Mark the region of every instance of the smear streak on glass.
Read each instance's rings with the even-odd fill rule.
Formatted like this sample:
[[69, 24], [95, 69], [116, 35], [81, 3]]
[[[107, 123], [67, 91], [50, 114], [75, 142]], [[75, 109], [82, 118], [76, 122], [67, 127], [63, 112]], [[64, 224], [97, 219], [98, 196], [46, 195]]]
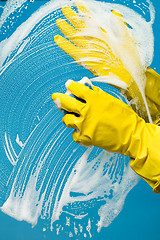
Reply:
[[[1, 116], [0, 131], [0, 197], [1, 211], [20, 221], [24, 220], [35, 226], [39, 218], [49, 221], [52, 230], [56, 221], [64, 214], [66, 225], [71, 227], [70, 237], [78, 232], [87, 235], [92, 236], [91, 230], [93, 223], [92, 211], [96, 218], [95, 222], [99, 232], [102, 227], [108, 227], [122, 210], [126, 196], [139, 181], [139, 177], [130, 169], [129, 158], [116, 154], [109, 153], [95, 147], [85, 149], [72, 141], [72, 130], [66, 128], [61, 122], [62, 115], [55, 107], [50, 96], [54, 91], [65, 92], [64, 84], [69, 78], [78, 81], [85, 76], [91, 78], [95, 77], [89, 71], [78, 65], [54, 43], [53, 37], [57, 34], [61, 34], [56, 24], [56, 19], [64, 17], [61, 11], [60, 6], [74, 6], [74, 1], [64, 1], [54, 0], [44, 4], [30, 16], [27, 20], [17, 27], [9, 37], [4, 37], [0, 44], [1, 87], [0, 112]], [[147, 65], [151, 65], [153, 54], [153, 41], [152, 26], [154, 19], [154, 10], [149, 1], [144, 1], [143, 5], [137, 5], [138, 0], [132, 2], [132, 9], [124, 5], [113, 3], [105, 3], [93, 1], [87, 1], [88, 5], [97, 12], [97, 19], [104, 23], [104, 18], [113, 9], [121, 12], [128, 23], [132, 26], [135, 39], [141, 47], [143, 59]], [[0, 25], [2, 30], [5, 26], [5, 21], [13, 12], [31, 6], [25, 1], [19, 1], [14, 6], [13, 1], [8, 1], [3, 10]], [[119, 91], [105, 83], [98, 85], [107, 92], [125, 101]], [[136, 12], [136, 7], [141, 10], [142, 15]], [[70, 221], [72, 216], [75, 220], [73, 225]], [[61, 228], [57, 227], [57, 235]], [[14, 25], [11, 20], [10, 24]]]

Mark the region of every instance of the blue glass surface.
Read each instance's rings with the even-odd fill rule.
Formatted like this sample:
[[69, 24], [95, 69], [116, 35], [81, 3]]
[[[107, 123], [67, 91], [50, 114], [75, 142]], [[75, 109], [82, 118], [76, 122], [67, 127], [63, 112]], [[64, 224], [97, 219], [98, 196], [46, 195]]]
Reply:
[[[131, 240], [135, 239], [140, 240], [160, 240], [159, 231], [160, 200], [160, 196], [153, 193], [151, 188], [141, 179], [140, 182], [131, 190], [126, 199], [123, 209], [119, 215], [114, 220], [110, 226], [106, 228], [102, 228], [101, 233], [94, 232], [93, 239], [96, 240]], [[61, 232], [58, 236], [55, 231], [51, 232], [49, 228], [44, 233], [43, 230], [44, 223], [41, 219], [36, 226], [32, 229], [31, 225], [25, 222], [20, 222], [0, 212], [0, 240], [25, 240], [30, 239], [32, 240], [45, 239], [49, 240], [54, 239], [64, 239], [89, 239], [89, 237], [86, 238], [82, 237], [75, 238], [70, 238], [65, 232]], [[155, 45], [154, 58], [151, 67], [156, 69], [159, 74], [160, 72], [159, 53], [160, 49], [160, 45], [159, 41], [160, 37], [159, 25], [160, 21], [160, 3], [156, 0], [151, 0], [154, 6], [156, 11], [156, 15], [155, 22], [153, 26], [154, 35], [155, 39]], [[15, 23], [17, 27], [35, 11], [40, 5], [44, 4], [44, 1], [35, 1], [26, 11], [26, 12], [19, 17], [18, 21]], [[14, 29], [10, 28], [5, 34], [0, 36], [2, 40], [11, 35]], [[79, 80], [81, 76], [81, 72], [80, 70], [76, 80]], [[86, 70], [88, 76], [92, 77], [92, 75]], [[50, 91], [50, 95], [52, 92], [54, 87], [52, 86]], [[1, 7], [6, 3], [0, 2]], [[65, 90], [62, 86], [62, 92], [65, 92]], [[13, 169], [9, 169], [6, 171], [10, 171]], [[62, 215], [62, 217], [62, 223], [64, 220]], [[3, 202], [0, 203], [2, 206]]]

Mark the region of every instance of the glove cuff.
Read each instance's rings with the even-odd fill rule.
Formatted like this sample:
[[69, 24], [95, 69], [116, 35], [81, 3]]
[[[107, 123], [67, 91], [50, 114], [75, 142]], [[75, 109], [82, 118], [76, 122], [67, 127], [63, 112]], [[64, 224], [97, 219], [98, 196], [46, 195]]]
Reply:
[[159, 152], [160, 146], [160, 127], [153, 124], [147, 123], [143, 126], [143, 127], [141, 132], [139, 136], [139, 142], [138, 151], [136, 152], [136, 156], [131, 158], [130, 163], [132, 169], [139, 175], [152, 187], [154, 192], [156, 193], [160, 193], [160, 150]]

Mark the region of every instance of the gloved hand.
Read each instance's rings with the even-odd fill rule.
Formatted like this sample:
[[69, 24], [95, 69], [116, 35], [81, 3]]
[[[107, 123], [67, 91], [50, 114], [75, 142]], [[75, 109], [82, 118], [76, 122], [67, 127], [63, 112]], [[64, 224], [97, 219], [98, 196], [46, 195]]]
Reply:
[[[143, 98], [136, 83], [135, 79], [141, 79], [141, 85], [145, 85], [146, 79], [147, 79], [145, 92], [153, 122], [160, 118], [160, 77], [156, 72], [149, 68], [145, 69], [140, 60], [139, 52], [139, 48], [135, 41], [134, 37], [132, 35], [131, 30], [123, 19], [122, 15], [112, 10], [111, 16], [115, 29], [117, 29], [118, 35], [117, 39], [114, 37], [118, 43], [112, 43], [113, 33], [108, 32], [103, 28], [94, 22], [94, 16], [80, 0], [76, 0], [75, 3], [78, 10], [81, 14], [79, 16], [75, 11], [68, 7], [61, 8], [64, 15], [71, 24], [62, 19], [57, 19], [57, 25], [62, 32], [70, 41], [59, 35], [54, 37], [55, 42], [60, 48], [77, 61], [77, 63], [83, 66], [92, 72], [95, 76], [114, 76], [127, 84], [128, 88], [125, 94], [130, 99], [135, 99], [136, 103], [136, 107], [134, 108], [138, 113], [141, 116], [147, 121], [147, 114]], [[128, 61], [133, 66], [134, 72], [126, 68], [127, 64]], [[95, 31], [91, 32], [90, 27], [94, 23]], [[120, 55], [117, 46], [121, 49], [122, 55]], [[153, 89], [153, 84], [154, 86], [154, 92]], [[124, 67], [124, 62], [126, 63]], [[96, 32], [96, 35], [93, 33]], [[123, 57], [124, 54], [125, 60]]]
[[52, 97], [55, 103], [58, 104], [58, 108], [71, 113], [64, 116], [62, 121], [66, 124], [67, 127], [71, 127], [75, 129], [73, 136], [73, 140], [78, 143], [81, 143], [88, 146], [93, 145], [109, 151], [120, 153], [131, 157], [131, 167], [144, 179], [152, 186], [155, 192], [159, 192], [160, 190], [160, 127], [153, 124], [148, 124], [134, 112], [130, 106], [103, 91], [97, 87], [92, 85], [93, 90], [90, 89], [82, 84], [69, 80], [66, 85], [67, 89], [75, 96], [86, 101], [82, 102], [68, 95], [60, 93], [54, 93]]

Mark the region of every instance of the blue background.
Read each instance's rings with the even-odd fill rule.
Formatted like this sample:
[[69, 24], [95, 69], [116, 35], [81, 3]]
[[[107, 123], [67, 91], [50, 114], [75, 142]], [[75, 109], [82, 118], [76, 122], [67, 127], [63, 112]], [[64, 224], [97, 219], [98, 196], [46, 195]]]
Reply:
[[[130, 240], [134, 239], [141, 240], [160, 240], [160, 236], [159, 232], [160, 226], [159, 227], [160, 205], [160, 196], [153, 193], [151, 189], [142, 179], [137, 186], [133, 188], [131, 192], [127, 196], [123, 210], [108, 228], [103, 228], [99, 234], [95, 233], [92, 239], [99, 240], [119, 240], [117, 239]], [[8, 216], [0, 212], [0, 240], [22, 240], [29, 239], [33, 240], [42, 239], [70, 239], [67, 234], [62, 233], [58, 237], [54, 231], [52, 232], [48, 229], [45, 233], [43, 231], [41, 223], [36, 225], [33, 229], [28, 223], [23, 222], [19, 222]], [[155, 48], [154, 59], [151, 67], [156, 69], [157, 72], [160, 73], [160, 69], [159, 56], [160, 45], [159, 41], [160, 37], [159, 25], [160, 21], [160, 5], [158, 0], [152, 0], [154, 6], [156, 10], [156, 15], [155, 22], [153, 28], [155, 39]], [[28, 18], [29, 15], [45, 1], [38, 1], [24, 13], [22, 21]], [[12, 28], [8, 30], [9, 36], [12, 32]], [[19, 26], [20, 22], [20, 18], [16, 25]], [[5, 4], [4, 2], [0, 2], [1, 6]]]

